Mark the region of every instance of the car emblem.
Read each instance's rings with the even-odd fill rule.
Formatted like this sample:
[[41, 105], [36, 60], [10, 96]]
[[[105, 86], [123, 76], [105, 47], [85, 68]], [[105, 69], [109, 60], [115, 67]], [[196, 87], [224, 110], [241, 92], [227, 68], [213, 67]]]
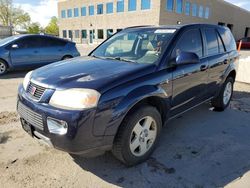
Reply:
[[30, 92], [31, 95], [34, 95], [36, 91], [36, 87], [33, 87], [32, 85]]

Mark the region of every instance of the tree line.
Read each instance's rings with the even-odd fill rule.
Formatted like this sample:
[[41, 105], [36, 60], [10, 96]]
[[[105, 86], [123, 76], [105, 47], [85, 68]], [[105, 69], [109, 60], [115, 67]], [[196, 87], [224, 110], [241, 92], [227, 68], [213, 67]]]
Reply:
[[22, 29], [27, 31], [27, 33], [33, 34], [44, 33], [58, 36], [59, 34], [58, 21], [57, 17], [52, 17], [49, 23], [46, 27], [43, 28], [38, 22], [32, 22], [31, 19], [30, 15], [21, 8], [14, 5], [12, 0], [0, 0], [0, 25], [6, 26], [10, 26], [11, 28], [15, 30]]

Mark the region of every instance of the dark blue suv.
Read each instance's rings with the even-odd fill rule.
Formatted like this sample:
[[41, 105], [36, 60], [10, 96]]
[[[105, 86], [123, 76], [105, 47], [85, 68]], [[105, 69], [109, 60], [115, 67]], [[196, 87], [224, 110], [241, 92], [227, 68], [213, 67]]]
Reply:
[[76, 48], [75, 43], [66, 40], [51, 36], [43, 35], [18, 35], [10, 37], [0, 40], [0, 75], [5, 74], [9, 70], [26, 69], [35, 68], [49, 64], [58, 61], [78, 56], [80, 56], [80, 54]]
[[139, 27], [128, 28], [116, 34], [104, 42], [86, 57], [82, 57], [56, 63], [43, 67], [27, 74], [22, 85], [19, 86], [17, 107], [23, 128], [34, 137], [45, 141], [56, 148], [73, 154], [86, 155], [112, 150], [113, 154], [121, 161], [127, 165], [134, 165], [146, 160], [155, 148], [160, 136], [162, 127], [169, 120], [205, 102], [210, 101], [215, 110], [223, 111], [229, 104], [232, 96], [234, 83], [236, 75], [236, 65], [239, 55], [236, 49], [236, 43], [229, 29], [224, 27], [201, 24], [194, 24], [181, 26]]

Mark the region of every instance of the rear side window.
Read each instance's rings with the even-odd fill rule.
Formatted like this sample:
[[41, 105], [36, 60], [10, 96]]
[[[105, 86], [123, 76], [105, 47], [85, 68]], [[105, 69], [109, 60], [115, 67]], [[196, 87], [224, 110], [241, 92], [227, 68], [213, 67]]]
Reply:
[[181, 37], [178, 41], [173, 55], [175, 57], [177, 56], [179, 52], [191, 52], [195, 53], [200, 57], [202, 57], [203, 53], [202, 46], [201, 34], [199, 30], [197, 29], [191, 29], [193, 30], [186, 31]]
[[220, 27], [219, 32], [221, 36], [227, 51], [229, 52], [235, 50], [236, 50], [236, 43], [234, 38], [230, 30], [225, 28], [221, 28]]
[[209, 28], [210, 29], [205, 29], [205, 36], [207, 44], [207, 55], [210, 56], [215, 55], [219, 53], [219, 49], [217, 37], [217, 33], [216, 33], [215, 29]]
[[221, 38], [217, 32], [217, 36], [219, 47], [219, 53], [224, 53], [225, 51], [225, 49]]
[[65, 46], [66, 44], [66, 42], [62, 40], [54, 38], [48, 37], [42, 37], [40, 38], [41, 42], [41, 46], [44, 47], [54, 47], [58, 46], [57, 47], [61, 46]]

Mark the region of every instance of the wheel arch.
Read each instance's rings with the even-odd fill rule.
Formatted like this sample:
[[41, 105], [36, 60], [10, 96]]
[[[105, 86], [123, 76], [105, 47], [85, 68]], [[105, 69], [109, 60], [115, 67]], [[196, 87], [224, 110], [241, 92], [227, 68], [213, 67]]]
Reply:
[[11, 67], [10, 66], [8, 62], [4, 59], [0, 57], [0, 61], [4, 61], [2, 62], [6, 63], [7, 68]]

